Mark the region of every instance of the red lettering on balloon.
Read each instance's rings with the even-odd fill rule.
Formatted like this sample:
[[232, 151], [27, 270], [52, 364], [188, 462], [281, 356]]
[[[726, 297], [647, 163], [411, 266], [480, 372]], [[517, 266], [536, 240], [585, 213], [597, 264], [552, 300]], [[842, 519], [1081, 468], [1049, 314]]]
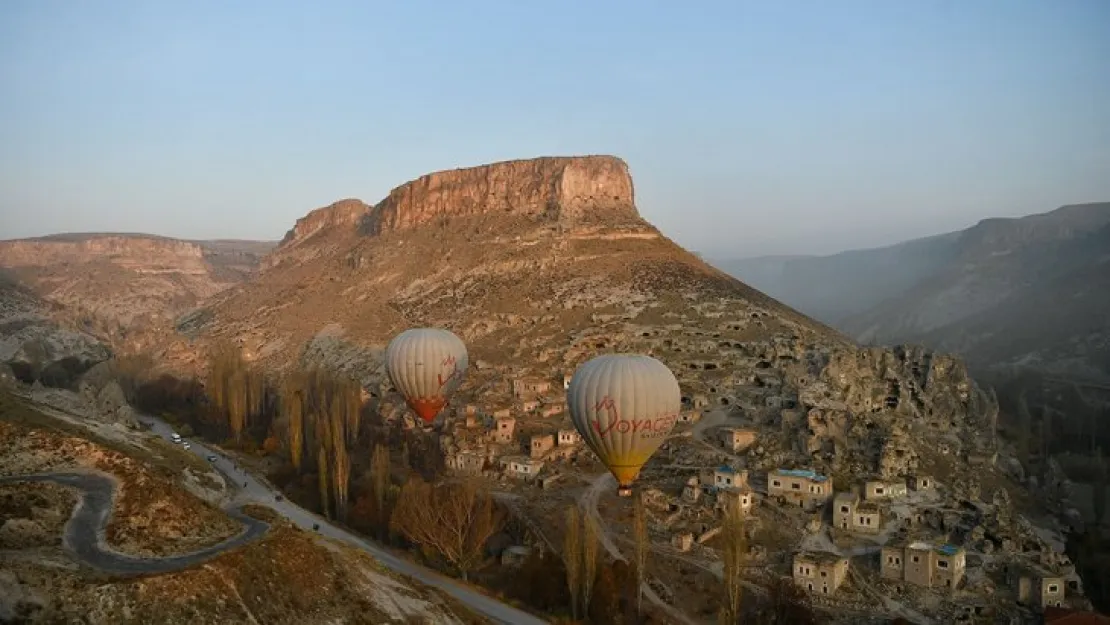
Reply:
[[604, 429], [598, 420], [592, 421], [593, 430], [600, 436], [604, 438], [615, 429], [619, 433], [637, 433], [646, 438], [666, 437], [679, 418], [677, 414], [673, 414], [650, 419], [621, 419], [609, 420]]

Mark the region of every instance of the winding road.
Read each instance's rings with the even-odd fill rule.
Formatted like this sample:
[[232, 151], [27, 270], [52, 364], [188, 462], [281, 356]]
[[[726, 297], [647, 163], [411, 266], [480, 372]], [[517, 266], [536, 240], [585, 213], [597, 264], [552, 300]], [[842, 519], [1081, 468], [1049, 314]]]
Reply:
[[220, 543], [189, 554], [165, 557], [141, 557], [122, 554], [110, 548], [104, 540], [105, 530], [112, 510], [117, 483], [111, 476], [89, 472], [68, 472], [25, 475], [0, 478], [0, 483], [25, 482], [51, 482], [81, 490], [81, 498], [65, 528], [63, 543], [81, 561], [96, 569], [113, 574], [132, 575], [173, 572], [200, 564], [223, 552], [246, 544], [264, 535], [270, 527], [267, 523], [244, 514], [236, 507], [224, 508], [227, 514], [243, 524], [244, 528], [239, 534]]

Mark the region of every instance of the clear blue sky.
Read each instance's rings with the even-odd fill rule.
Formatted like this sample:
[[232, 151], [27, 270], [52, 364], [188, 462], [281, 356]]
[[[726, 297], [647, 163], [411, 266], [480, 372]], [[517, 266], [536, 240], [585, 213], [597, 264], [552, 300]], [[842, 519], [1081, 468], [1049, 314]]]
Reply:
[[278, 238], [306, 211], [346, 196], [375, 202], [395, 186], [429, 171], [539, 155], [611, 153], [627, 159], [635, 177], [641, 213], [680, 243], [703, 253], [734, 256], [837, 251], [964, 227], [983, 217], [1043, 212], [1065, 203], [1110, 199], [1110, 0], [1006, 0], [616, 1], [424, 1], [4, 0], [0, 10], [0, 239], [66, 231], [142, 231], [189, 238]]

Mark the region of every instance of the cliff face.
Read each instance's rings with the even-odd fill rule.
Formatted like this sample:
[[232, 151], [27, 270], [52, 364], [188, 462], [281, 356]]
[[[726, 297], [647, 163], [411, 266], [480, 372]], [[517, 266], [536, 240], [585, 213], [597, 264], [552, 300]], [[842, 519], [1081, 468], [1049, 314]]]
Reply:
[[204, 251], [200, 245], [188, 241], [136, 236], [129, 237], [111, 235], [80, 240], [38, 239], [15, 240], [0, 242], [0, 265], [13, 269], [26, 268], [63, 267], [67, 265], [87, 263], [92, 259], [103, 259], [120, 268], [145, 274], [170, 272], [191, 275], [203, 275], [209, 270], [204, 261]]
[[611, 156], [587, 156], [583, 157], [553, 157], [511, 161], [429, 174], [396, 188], [366, 215], [363, 231], [371, 234], [408, 229], [431, 223], [444, 218], [484, 215], [524, 216], [541, 221], [569, 223], [608, 223], [640, 220], [635, 206], [633, 184], [626, 162]]

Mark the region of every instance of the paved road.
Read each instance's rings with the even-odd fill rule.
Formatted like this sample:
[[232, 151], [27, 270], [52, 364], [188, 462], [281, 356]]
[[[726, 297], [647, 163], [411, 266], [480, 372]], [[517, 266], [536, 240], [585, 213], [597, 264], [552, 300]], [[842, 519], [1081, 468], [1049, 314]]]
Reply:
[[114, 551], [105, 542], [105, 529], [112, 510], [116, 482], [111, 477], [94, 473], [68, 472], [5, 477], [0, 478], [0, 482], [52, 482], [81, 490], [81, 498], [65, 528], [64, 543], [83, 562], [97, 569], [114, 574], [129, 575], [165, 573], [180, 570], [197, 565], [227, 550], [241, 546], [264, 535], [270, 527], [267, 523], [251, 517], [232, 507], [227, 508], [226, 512], [244, 525], [244, 530], [228, 540], [192, 553], [176, 556], [153, 558], [131, 556]]
[[[203, 458], [214, 456], [215, 460], [211, 464], [228, 478], [235, 487], [234, 504], [255, 503], [266, 505], [299, 527], [311, 531], [314, 524], [318, 524], [317, 533], [367, 552], [392, 571], [441, 590], [493, 622], [509, 625], [545, 625], [547, 621], [503, 603], [455, 580], [414, 563], [397, 554], [341, 528], [285, 499], [278, 501], [279, 491], [241, 468], [231, 459], [218, 450], [190, 439], [191, 452]], [[151, 427], [150, 431], [170, 441], [173, 431], [170, 425], [156, 418], [145, 416], [140, 419]]]

